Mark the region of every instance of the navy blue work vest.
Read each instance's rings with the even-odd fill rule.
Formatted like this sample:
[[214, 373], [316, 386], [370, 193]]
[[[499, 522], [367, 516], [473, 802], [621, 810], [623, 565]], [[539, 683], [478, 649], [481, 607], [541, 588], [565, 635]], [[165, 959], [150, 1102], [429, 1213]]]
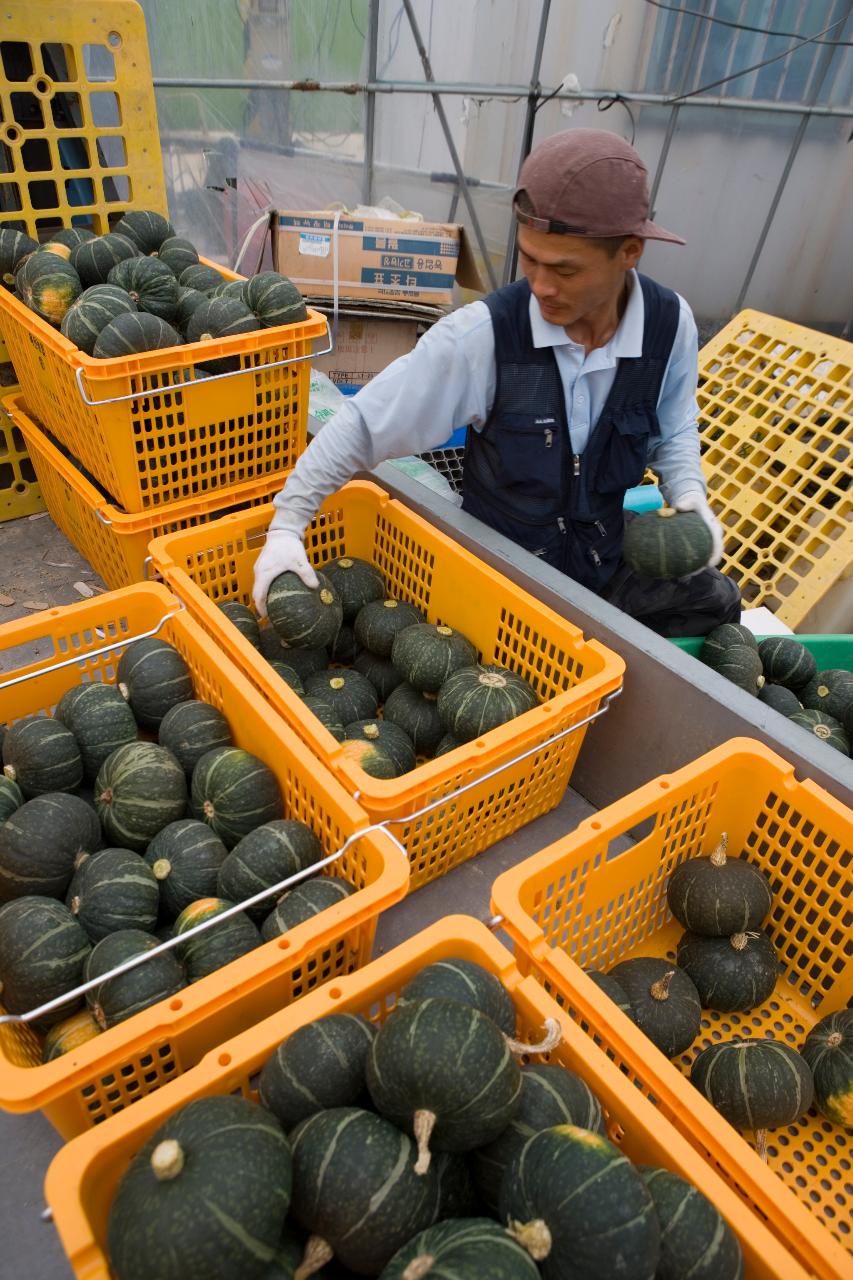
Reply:
[[487, 296], [495, 337], [496, 384], [493, 408], [482, 430], [468, 429], [463, 482], [463, 508], [588, 588], [601, 593], [620, 564], [624, 530], [623, 503], [626, 490], [642, 481], [649, 442], [660, 433], [656, 407], [679, 320], [678, 296], [647, 277], [639, 275], [645, 304], [642, 356], [618, 359], [613, 385], [581, 457], [572, 453], [562, 381], [552, 347], [534, 348], [529, 315], [530, 288], [524, 278]]

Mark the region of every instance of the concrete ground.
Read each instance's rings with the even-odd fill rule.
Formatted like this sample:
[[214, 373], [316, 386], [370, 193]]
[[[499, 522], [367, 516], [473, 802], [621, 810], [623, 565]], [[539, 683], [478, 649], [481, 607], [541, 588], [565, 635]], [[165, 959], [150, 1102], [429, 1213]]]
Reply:
[[96, 593], [106, 589], [103, 581], [57, 528], [47, 513], [43, 512], [0, 524], [0, 625], [49, 607], [78, 603], [88, 595], [87, 589]]

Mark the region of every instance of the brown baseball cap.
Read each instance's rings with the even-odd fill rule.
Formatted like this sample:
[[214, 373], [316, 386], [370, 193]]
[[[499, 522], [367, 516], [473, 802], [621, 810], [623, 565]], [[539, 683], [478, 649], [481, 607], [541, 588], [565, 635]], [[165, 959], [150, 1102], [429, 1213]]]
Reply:
[[513, 200], [513, 210], [520, 223], [548, 233], [596, 237], [612, 237], [629, 235], [681, 244], [684, 240], [649, 219], [648, 171], [634, 148], [617, 135], [602, 130], [575, 128], [558, 133], [542, 141], [525, 160], [519, 176], [519, 185]]

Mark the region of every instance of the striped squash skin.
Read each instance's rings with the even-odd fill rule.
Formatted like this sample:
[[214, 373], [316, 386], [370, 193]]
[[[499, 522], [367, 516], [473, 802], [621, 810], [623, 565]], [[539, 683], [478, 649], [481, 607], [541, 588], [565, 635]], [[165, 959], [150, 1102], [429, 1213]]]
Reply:
[[332, 876], [319, 876], [314, 879], [303, 882], [282, 896], [274, 909], [265, 919], [261, 932], [264, 941], [269, 941], [287, 932], [347, 898], [356, 890], [347, 882]]
[[691, 1067], [690, 1080], [735, 1128], [755, 1130], [793, 1123], [809, 1109], [813, 1100], [814, 1087], [810, 1068], [798, 1052], [786, 1044], [769, 1038], [758, 1040], [735, 1040], [711, 1045], [700, 1053]]
[[434, 754], [436, 758], [449, 752], [464, 744], [452, 734], [445, 734], [441, 739], [436, 748]]
[[773, 900], [770, 885], [761, 870], [744, 858], [727, 858], [723, 849], [717, 849], [713, 854], [689, 859], [674, 870], [667, 884], [667, 904], [673, 915], [685, 929], [708, 936], [727, 936], [757, 930], [770, 912]]
[[824, 1016], [809, 1032], [801, 1052], [813, 1074], [816, 1106], [821, 1113], [836, 1124], [853, 1129], [853, 1009], [847, 1008]]
[[383, 709], [383, 718], [397, 725], [406, 732], [413, 742], [417, 755], [432, 756], [444, 734], [435, 695], [421, 692], [404, 681], [388, 696]]
[[290, 1135], [294, 1175], [291, 1216], [306, 1230], [328, 1242], [339, 1262], [360, 1274], [376, 1275], [409, 1238], [434, 1222], [440, 1211], [440, 1182], [434, 1166], [424, 1175], [414, 1174], [416, 1154], [412, 1140], [381, 1117], [354, 1107], [341, 1107], [318, 1112], [299, 1123]]
[[192, 676], [183, 658], [172, 645], [155, 637], [135, 641], [129, 645], [120, 658], [117, 669], [117, 680], [127, 688], [131, 707], [138, 722], [143, 729], [157, 730], [163, 717], [170, 708], [178, 703], [190, 700], [193, 696]]
[[24, 258], [37, 251], [40, 247], [38, 241], [18, 230], [0, 227], [0, 281], [7, 289], [14, 290], [16, 279], [16, 270]]
[[521, 1072], [499, 1027], [477, 1009], [446, 998], [432, 997], [398, 1008], [382, 1026], [373, 1043], [367, 1066], [367, 1087], [378, 1111], [404, 1131], [413, 1133], [416, 1111], [430, 1111], [437, 1118], [428, 1143], [432, 1150], [467, 1152], [495, 1140], [510, 1122], [520, 1102]]
[[392, 646], [392, 662], [404, 673], [409, 684], [422, 692], [437, 693], [447, 679], [458, 669], [477, 664], [477, 654], [473, 646], [461, 633], [446, 625], [416, 624], [398, 633]]
[[624, 1154], [605, 1137], [576, 1126], [562, 1125], [546, 1129], [530, 1138], [504, 1176], [500, 1196], [500, 1221], [511, 1223], [514, 1236], [523, 1243], [521, 1227], [544, 1222], [550, 1234], [550, 1250], [539, 1263], [544, 1280], [597, 1280], [604, 1275], [619, 1276], [621, 1280], [653, 1280], [660, 1253], [660, 1229], [650, 1194], [640, 1174]]
[[744, 1273], [743, 1257], [739, 1241], [717, 1209], [698, 1189], [676, 1174], [661, 1168], [640, 1168], [640, 1173], [652, 1197], [661, 1230], [661, 1250], [655, 1280], [682, 1280], [686, 1276], [692, 1280], [742, 1280]]
[[223, 277], [214, 269], [200, 263], [186, 267], [179, 277], [179, 283], [182, 287], [196, 289], [206, 295], [223, 283]]
[[345, 556], [322, 564], [322, 571], [341, 601], [344, 622], [352, 623], [363, 606], [373, 601], [383, 600], [385, 593], [385, 581], [382, 572], [368, 561], [354, 557]]
[[789, 715], [790, 721], [803, 728], [821, 741], [848, 756], [851, 750], [851, 740], [841, 723], [826, 712], [813, 708], [804, 708]]
[[361, 650], [355, 638], [353, 626], [347, 622], [343, 622], [335, 638], [329, 647], [329, 661], [331, 665], [351, 667]]
[[275, 1114], [286, 1131], [317, 1111], [355, 1104], [364, 1093], [366, 1060], [376, 1030], [362, 1015], [341, 1013], [329, 1015], [297, 1030], [275, 1050], [262, 1069], [258, 1085], [260, 1101]]
[[[219, 339], [255, 331], [258, 327], [256, 318], [250, 310], [236, 298], [220, 298], [210, 298], [193, 312], [187, 325], [186, 335], [189, 342], [195, 342]], [[218, 360], [216, 364], [224, 363]]]
[[159, 725], [158, 742], [171, 751], [186, 773], [191, 775], [202, 756], [213, 749], [232, 745], [232, 738], [227, 719], [219, 709], [202, 700], [191, 699], [177, 704], [167, 711]]
[[227, 855], [226, 847], [206, 824], [192, 819], [180, 819], [169, 824], [156, 834], [145, 851], [145, 861], [151, 868], [159, 887], [161, 913], [169, 919], [174, 919], [191, 904], [200, 899], [216, 895], [219, 870]]
[[182, 342], [181, 336], [171, 325], [161, 318], [143, 311], [119, 316], [104, 327], [99, 334], [92, 353], [95, 358], [116, 358], [148, 351], [179, 346]]
[[172, 324], [176, 315], [179, 286], [174, 274], [167, 265], [152, 257], [145, 256], [128, 259], [116, 265], [109, 273], [108, 283], [126, 290], [140, 311], [157, 316]]
[[96, 811], [80, 797], [66, 793], [52, 793], [37, 797], [20, 806], [0, 828], [0, 901], [6, 901], [32, 894], [63, 898], [81, 855], [92, 854], [104, 845]]
[[280, 661], [277, 659], [270, 659], [269, 664], [273, 670], [299, 697], [303, 697], [305, 692], [303, 683], [296, 671], [284, 661]]
[[[212, 1280], [216, 1277], [238, 1277], [242, 1280], [260, 1280], [275, 1255], [291, 1198], [292, 1164], [288, 1141], [274, 1117], [258, 1105], [238, 1096], [199, 1098], [173, 1113], [135, 1156], [120, 1183], [109, 1211], [107, 1235], [110, 1263], [117, 1280]], [[158, 1180], [152, 1167], [152, 1156], [165, 1141], [177, 1143], [184, 1157], [181, 1171], [170, 1179]]]
[[375, 689], [366, 677], [355, 671], [334, 668], [308, 677], [304, 684], [306, 695], [310, 697], [319, 697], [330, 705], [337, 721], [344, 725], [375, 716], [378, 709], [378, 701]]
[[21, 297], [27, 306], [44, 319], [58, 327], [69, 308], [82, 291], [83, 286], [79, 276], [72, 266], [56, 253], [37, 252], [26, 260], [17, 275], [16, 286]]
[[223, 281], [214, 288], [209, 296], [212, 298], [218, 298], [223, 297], [235, 299], [241, 302], [245, 301], [244, 296], [245, 280], [230, 280]]
[[[189, 940], [178, 948], [189, 982], [195, 982], [261, 945], [261, 935], [246, 914], [241, 912]], [[176, 920], [174, 932], [178, 935], [237, 904], [218, 898], [208, 898], [190, 905]]]
[[616, 979], [604, 971], [592, 970], [583, 970], [586, 974], [605, 995], [631, 1020], [635, 1021], [633, 1009], [627, 995]]
[[817, 664], [813, 654], [802, 644], [792, 637], [780, 635], [767, 637], [759, 643], [758, 649], [767, 681], [796, 692], [809, 682], [816, 674]]
[[93, 780], [107, 757], [119, 747], [136, 740], [138, 736], [138, 726], [126, 698], [117, 686], [98, 682], [71, 687], [63, 696], [56, 709], [56, 719], [66, 726], [77, 740], [83, 764], [84, 777]]
[[439, 716], [446, 731], [463, 741], [469, 741], [511, 720], [538, 705], [539, 700], [532, 686], [522, 676], [499, 666], [487, 664], [481, 666], [464, 668], [452, 674], [441, 687], [437, 704]]
[[[695, 986], [686, 973], [665, 959], [657, 957], [634, 957], [616, 964], [608, 973], [623, 989], [631, 1004], [635, 1023], [660, 1051], [669, 1057], [687, 1050], [699, 1033], [701, 1021], [701, 1003]], [[666, 982], [667, 992], [660, 999], [652, 991], [658, 982]]]
[[459, 1218], [440, 1222], [417, 1234], [396, 1253], [381, 1273], [380, 1280], [410, 1280], [411, 1276], [433, 1277], [437, 1280], [509, 1280], [539, 1280], [540, 1272], [530, 1256], [497, 1222], [487, 1218]]
[[506, 1171], [520, 1154], [528, 1139], [542, 1130], [566, 1123], [604, 1135], [605, 1130], [600, 1103], [583, 1079], [567, 1069], [555, 1064], [532, 1064], [522, 1068], [522, 1087], [518, 1109], [504, 1132], [493, 1142], [477, 1150], [472, 1156], [472, 1167], [477, 1188], [484, 1205], [495, 1215], [498, 1210], [501, 1185]]
[[779, 972], [779, 964], [774, 945], [763, 930], [727, 938], [711, 938], [689, 932], [682, 935], [677, 945], [676, 962], [696, 986], [703, 1008], [724, 1012], [749, 1011], [769, 999], [773, 992]]
[[758, 697], [761, 702], [784, 715], [788, 716], [802, 709], [796, 694], [791, 690], [781, 685], [766, 683], [759, 690]]
[[493, 1021], [506, 1035], [514, 1036], [516, 1027], [515, 1009], [511, 998], [498, 977], [476, 963], [459, 957], [452, 957], [431, 964], [422, 969], [401, 991], [398, 1002], [402, 1005], [434, 996], [456, 1000], [479, 1010]]
[[156, 744], [141, 741], [124, 745], [109, 756], [97, 776], [95, 784], [95, 805], [106, 835], [117, 846], [142, 852], [151, 840], [163, 827], [184, 815], [187, 799], [187, 786], [184, 771], [170, 752]]
[[62, 229], [51, 236], [47, 244], [53, 246], [58, 244], [66, 246], [72, 250], [80, 244], [95, 238], [94, 233], [86, 228], [73, 227]]
[[310, 695], [306, 694], [303, 699], [305, 708], [312, 713], [338, 742], [343, 742], [345, 735], [344, 727], [331, 704], [326, 698], [320, 695]]
[[725, 654], [732, 648], [746, 647], [758, 652], [758, 644], [752, 632], [742, 624], [724, 623], [715, 628], [705, 637], [700, 654], [701, 660], [716, 669]]
[[295, 573], [288, 571], [275, 578], [270, 586], [266, 602], [269, 621], [288, 648], [317, 648], [326, 646], [334, 640], [343, 619], [342, 605], [328, 579], [321, 573], [317, 574], [319, 584], [317, 589], [307, 588]]
[[196, 308], [207, 300], [207, 294], [193, 288], [179, 285], [175, 324], [183, 332]]
[[252, 646], [256, 648], [260, 647], [260, 634], [258, 622], [252, 610], [241, 601], [233, 600], [219, 602], [217, 607], [221, 611]]
[[18, 785], [4, 774], [0, 774], [0, 826], [24, 803], [24, 797]]
[[304, 321], [307, 317], [307, 311], [301, 293], [289, 278], [274, 271], [260, 272], [246, 281], [243, 290], [243, 300], [257, 316], [263, 328]]
[[66, 903], [94, 944], [109, 934], [125, 928], [136, 928], [148, 932], [156, 927], [159, 910], [159, 887], [152, 870], [139, 854], [123, 848], [107, 848], [81, 861], [68, 888]]
[[272, 626], [260, 627], [260, 652], [269, 661], [276, 659], [284, 662], [292, 668], [303, 681], [316, 671], [323, 671], [328, 665], [328, 652], [325, 646], [303, 647], [293, 647], [286, 645]]
[[389, 659], [382, 658], [364, 648], [357, 655], [354, 661], [354, 669], [368, 679], [376, 691], [379, 703], [384, 703], [395, 689], [405, 683], [405, 678]]
[[392, 722], [372, 718], [358, 720], [345, 726], [346, 738], [377, 744], [389, 755], [394, 764], [398, 776], [416, 767], [417, 761], [413, 743], [404, 730]]
[[[312, 830], [299, 820], [281, 819], [257, 827], [238, 842], [224, 860], [219, 872], [217, 884], [217, 895], [238, 903], [258, 893], [278, 883], [320, 860], [323, 855], [322, 846]], [[259, 925], [270, 913], [276, 899], [268, 898], [246, 911], [250, 918]]]
[[279, 818], [283, 815], [283, 801], [277, 779], [267, 765], [250, 753], [235, 747], [222, 747], [206, 753], [199, 761], [192, 776], [191, 799], [192, 816], [207, 823], [229, 849], [256, 827]]
[[[71, 991], [83, 981], [84, 966], [92, 947], [83, 929], [63, 904], [51, 898], [33, 895], [7, 904], [0, 909], [0, 999], [7, 1012], [17, 1014], [28, 1012]], [[42, 1031], [67, 1018], [81, 1003], [78, 998], [32, 1024], [36, 1030]]]
[[817, 710], [840, 722], [853, 702], [853, 672], [845, 669], [827, 669], [817, 673], [799, 692], [800, 700], [805, 708]]
[[83, 765], [79, 747], [73, 734], [55, 718], [29, 716], [12, 725], [4, 736], [2, 751], [5, 775], [15, 781], [27, 800], [51, 792], [75, 790], [83, 781]]
[[365, 604], [356, 616], [354, 626], [356, 638], [361, 645], [380, 658], [390, 658], [395, 638], [403, 630], [410, 626], [425, 623], [425, 616], [415, 605], [403, 600], [378, 598]]
[[165, 241], [175, 236], [175, 230], [170, 221], [158, 212], [147, 210], [131, 210], [124, 214], [115, 227], [115, 232], [126, 237], [135, 244], [141, 253], [147, 255], [159, 249]]
[[60, 1022], [49, 1029], [45, 1037], [42, 1053], [42, 1062], [46, 1064], [82, 1046], [100, 1034], [102, 1030], [88, 1009], [83, 1009]]
[[109, 284], [91, 286], [84, 290], [64, 315], [60, 326], [62, 334], [81, 350], [92, 356], [96, 341], [103, 328], [119, 315], [135, 312], [138, 307], [125, 289]]
[[[173, 950], [151, 958], [133, 969], [102, 982], [86, 993], [86, 1002], [99, 1026], [105, 1030], [174, 995], [186, 985], [183, 970]], [[84, 975], [87, 981], [98, 978], [132, 957], [153, 950], [159, 943], [156, 937], [137, 929], [123, 929], [107, 935], [93, 947], [85, 966]]]
[[623, 557], [629, 568], [642, 575], [654, 579], [677, 579], [688, 575], [702, 568], [707, 564], [713, 548], [713, 538], [710, 530], [700, 515], [694, 512], [678, 512], [670, 508], [661, 508], [652, 512], [636, 515], [626, 523], [623, 547]]
[[170, 236], [163, 240], [156, 252], [156, 256], [160, 262], [167, 266], [177, 279], [187, 267], [197, 264], [199, 260], [196, 248], [189, 240], [178, 236]]
[[87, 287], [98, 284], [105, 284], [111, 270], [118, 262], [136, 256], [139, 252], [138, 248], [128, 237], [113, 232], [82, 243], [72, 251], [71, 264], [78, 274], [83, 285]]

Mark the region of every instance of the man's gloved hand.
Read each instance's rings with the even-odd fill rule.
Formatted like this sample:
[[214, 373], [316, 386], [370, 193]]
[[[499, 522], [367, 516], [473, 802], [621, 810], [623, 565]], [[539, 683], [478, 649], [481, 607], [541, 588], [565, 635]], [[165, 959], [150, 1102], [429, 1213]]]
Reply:
[[295, 573], [308, 588], [315, 589], [319, 584], [318, 579], [307, 558], [302, 537], [293, 531], [269, 529], [264, 547], [255, 564], [253, 594], [254, 603], [259, 617], [265, 617], [267, 612], [266, 603], [267, 594], [272, 581], [287, 570]]
[[714, 515], [704, 495], [697, 491], [689, 491], [681, 496], [674, 504], [674, 510], [681, 512], [693, 511], [700, 516], [712, 534], [712, 550], [706, 567], [712, 567], [719, 563], [723, 555], [723, 531], [721, 525]]

